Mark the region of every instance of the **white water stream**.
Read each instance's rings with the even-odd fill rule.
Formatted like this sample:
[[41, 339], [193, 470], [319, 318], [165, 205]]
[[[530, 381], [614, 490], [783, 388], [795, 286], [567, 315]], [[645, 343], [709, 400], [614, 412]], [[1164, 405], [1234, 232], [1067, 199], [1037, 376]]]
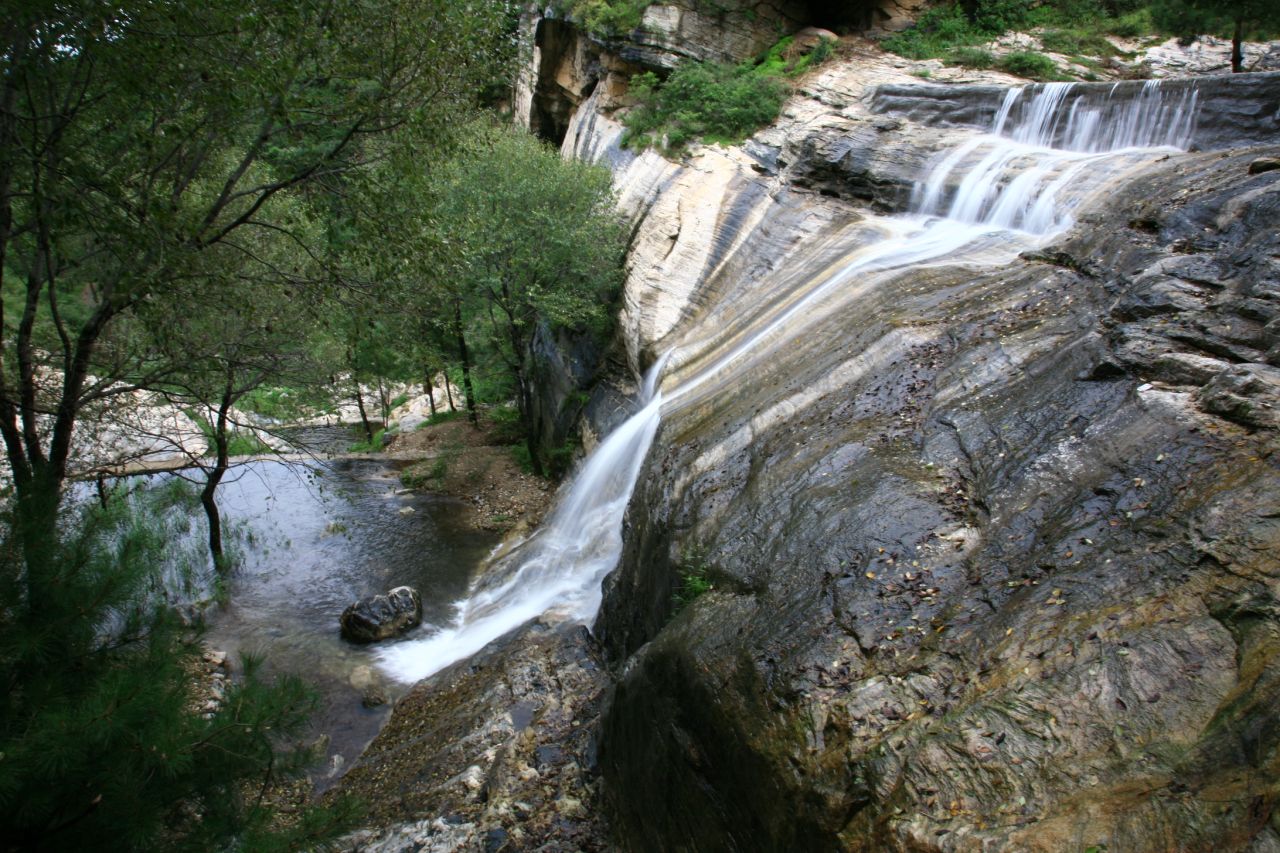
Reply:
[[943, 264], [966, 264], [989, 268], [1012, 261], [1019, 253], [1046, 243], [1071, 226], [1075, 212], [1093, 196], [1161, 154], [1185, 148], [1194, 129], [1196, 93], [1168, 95], [1154, 80], [1136, 96], [1123, 101], [1061, 83], [1009, 90], [989, 132], [976, 135], [940, 158], [917, 188], [909, 215], [870, 218], [856, 227], [859, 237], [843, 260], [810, 276], [792, 276], [790, 288], [731, 328], [683, 346], [675, 358], [678, 376], [663, 391], [661, 381], [668, 357], [657, 360], [644, 379], [639, 411], [608, 435], [562, 492], [542, 528], [490, 564], [458, 607], [454, 624], [432, 635], [388, 646], [378, 654], [381, 667], [397, 680], [414, 682], [476, 653], [494, 639], [547, 612], [589, 624], [600, 608], [602, 580], [615, 567], [622, 549], [622, 519], [639, 471], [658, 427], [664, 405], [676, 407], [723, 388], [731, 377], [801, 333], [829, 295], [854, 296], [910, 269]]

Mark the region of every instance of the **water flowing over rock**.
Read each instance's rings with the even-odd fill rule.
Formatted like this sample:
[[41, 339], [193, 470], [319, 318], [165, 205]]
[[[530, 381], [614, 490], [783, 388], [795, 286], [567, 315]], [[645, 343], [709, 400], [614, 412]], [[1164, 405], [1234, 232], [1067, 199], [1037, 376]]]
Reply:
[[[620, 333], [632, 368], [649, 367], [634, 415], [606, 438], [563, 492], [546, 528], [502, 554], [473, 588], [450, 629], [385, 650], [383, 666], [402, 680], [427, 676], [533, 618], [592, 620], [607, 575], [596, 632], [618, 673], [601, 721], [601, 761], [623, 848], [732, 850], [1269, 849], [1280, 843], [1273, 821], [1280, 738], [1268, 715], [1280, 697], [1280, 532], [1275, 420], [1280, 343], [1280, 181], [1251, 164], [1277, 155], [1279, 75], [1185, 83], [960, 88], [908, 86], [903, 70], [884, 64], [829, 69], [811, 78], [777, 124], [736, 149], [696, 148], [682, 164], [625, 151], [599, 85], [568, 116], [563, 150], [613, 167], [623, 208], [636, 224]], [[712, 588], [676, 612], [673, 594], [696, 567]]]
[[[958, 140], [922, 171], [912, 214], [831, 223], [773, 264], [764, 260], [772, 215], [689, 294], [703, 303], [653, 347], [677, 345], [663, 385], [664, 419], [633, 499], [621, 567], [610, 579], [597, 631], [623, 672], [603, 719], [602, 758], [621, 838], [636, 851], [678, 841], [694, 849], [976, 850], [981, 849], [1268, 849], [1278, 738], [1257, 723], [1280, 697], [1275, 594], [1280, 577], [1274, 420], [1280, 236], [1270, 223], [1280, 209], [1280, 184], [1249, 165], [1277, 145], [1277, 128], [1250, 124], [1280, 92], [1275, 74], [1241, 85], [1146, 87], [1092, 121], [1098, 88], [1046, 86], [983, 95], [990, 132]], [[673, 616], [672, 596], [695, 546], [715, 588]], [[910, 119], [895, 90], [870, 98], [887, 113]], [[1238, 110], [1246, 121], [1207, 129], [1203, 117]], [[1203, 132], [1221, 153], [1180, 153]], [[1186, 125], [1192, 97], [1201, 120]]]
[[342, 637], [357, 643], [370, 643], [397, 636], [421, 624], [422, 616], [422, 603], [418, 592], [411, 587], [401, 586], [390, 590], [387, 594], [370, 596], [352, 604], [341, 614], [340, 622]]

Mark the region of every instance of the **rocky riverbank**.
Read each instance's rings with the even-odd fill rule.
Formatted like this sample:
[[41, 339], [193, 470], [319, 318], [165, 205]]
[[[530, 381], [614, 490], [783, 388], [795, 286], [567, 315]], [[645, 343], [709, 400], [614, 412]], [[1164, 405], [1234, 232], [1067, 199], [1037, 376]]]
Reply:
[[370, 825], [382, 828], [363, 831], [347, 839], [342, 849], [360, 853], [387, 853], [410, 850], [479, 850], [603, 851], [609, 848], [596, 755], [596, 734], [601, 699], [608, 680], [593, 640], [582, 626], [532, 624], [487, 647], [484, 652], [419, 683], [397, 703], [393, 717], [334, 792], [359, 798], [369, 806]]
[[455, 418], [396, 435], [385, 450], [387, 457], [412, 462], [400, 475], [405, 486], [458, 497], [467, 504], [470, 523], [480, 529], [505, 533], [518, 533], [535, 528], [548, 510], [555, 484], [524, 471], [515, 457], [511, 443], [502, 433], [503, 428], [484, 417], [478, 427], [461, 415]]

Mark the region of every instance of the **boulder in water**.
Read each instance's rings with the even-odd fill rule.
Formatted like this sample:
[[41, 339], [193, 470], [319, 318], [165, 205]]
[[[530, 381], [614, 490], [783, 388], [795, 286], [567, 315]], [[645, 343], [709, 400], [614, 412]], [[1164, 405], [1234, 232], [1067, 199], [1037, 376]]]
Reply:
[[419, 593], [411, 587], [400, 586], [383, 595], [368, 596], [345, 609], [340, 618], [342, 636], [348, 640], [359, 643], [369, 643], [393, 637], [421, 624], [422, 608]]

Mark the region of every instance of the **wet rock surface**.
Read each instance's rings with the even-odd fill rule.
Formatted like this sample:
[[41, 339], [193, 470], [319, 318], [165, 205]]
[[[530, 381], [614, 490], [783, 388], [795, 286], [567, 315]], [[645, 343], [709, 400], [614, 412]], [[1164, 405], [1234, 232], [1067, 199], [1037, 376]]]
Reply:
[[[1118, 188], [1055, 244], [999, 270], [926, 269], [840, 303], [728, 390], [667, 415], [630, 508], [625, 559], [609, 582], [598, 631], [621, 676], [602, 720], [601, 757], [618, 837], [628, 849], [813, 850], [1264, 850], [1275, 844], [1280, 738], [1273, 711], [1280, 694], [1280, 458], [1276, 434], [1280, 179], [1249, 165], [1280, 153], [1275, 146], [1169, 157]], [[676, 614], [671, 600], [694, 552], [715, 587]], [[727, 262], [724, 273], [740, 283], [745, 260]], [[711, 276], [706, 290], [750, 288]], [[824, 254], [790, 258], [820, 269]]]
[[[1280, 72], [1164, 80], [1160, 85], [1165, 93], [1192, 90], [1196, 92], [1198, 119], [1191, 141], [1194, 149], [1209, 150], [1239, 147], [1244, 144], [1273, 142], [1280, 132], [1280, 86], [1275, 82]], [[875, 110], [932, 126], [966, 126], [985, 129], [990, 126], [1008, 89], [998, 86], [969, 86], [961, 87], [920, 84], [888, 84], [877, 88], [871, 103]], [[1076, 83], [1071, 90], [1071, 97], [1089, 105], [1110, 103], [1121, 104], [1140, 96], [1148, 81], [1131, 80], [1122, 82]]]
[[370, 643], [395, 637], [422, 623], [422, 603], [418, 592], [411, 587], [401, 586], [390, 590], [387, 594], [369, 596], [354, 603], [344, 610], [339, 619], [342, 636], [349, 641], [357, 643]]
[[595, 727], [607, 672], [597, 659], [593, 640], [582, 626], [551, 626], [532, 623], [470, 659], [421, 682], [397, 703], [391, 720], [341, 782], [337, 791], [357, 796], [370, 805], [369, 824], [383, 828], [351, 836], [343, 849], [383, 853], [425, 850], [508, 851], [587, 851], [611, 849], [599, 799]]

